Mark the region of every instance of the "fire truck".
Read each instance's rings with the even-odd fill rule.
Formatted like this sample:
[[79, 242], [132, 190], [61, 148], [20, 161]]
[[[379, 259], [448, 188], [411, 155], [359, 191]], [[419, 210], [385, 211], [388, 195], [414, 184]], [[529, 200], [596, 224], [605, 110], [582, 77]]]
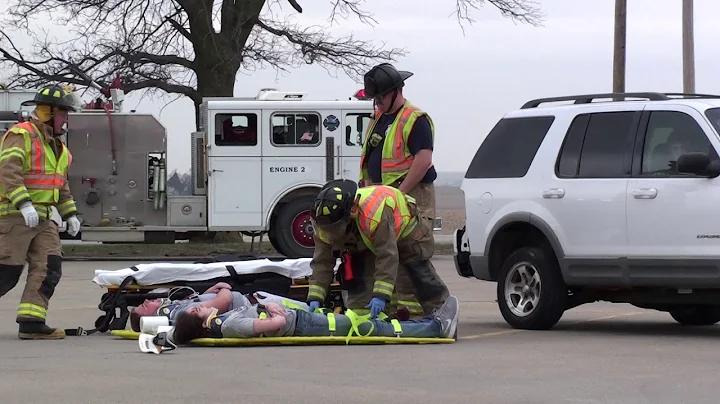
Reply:
[[[74, 158], [68, 176], [71, 190], [81, 215], [82, 229], [75, 239], [108, 243], [173, 243], [178, 240], [210, 239], [218, 232], [240, 232], [253, 238], [266, 236], [280, 254], [290, 257], [311, 257], [314, 245], [310, 213], [313, 199], [326, 181], [337, 179], [359, 180], [363, 134], [370, 122], [374, 106], [361, 91], [345, 100], [308, 100], [308, 93], [262, 89], [255, 97], [225, 97], [204, 99], [200, 107], [200, 130], [186, 134], [191, 147], [192, 193], [180, 195], [168, 193], [167, 150], [167, 129], [151, 114], [122, 110], [124, 94], [120, 88], [102, 90], [106, 96], [86, 104], [81, 111], [71, 114], [65, 139]], [[19, 120], [26, 119], [30, 107], [20, 107], [21, 102], [34, 96], [35, 91], [0, 91], [0, 120], [6, 129]], [[69, 239], [61, 219], [55, 215], [64, 239]]]

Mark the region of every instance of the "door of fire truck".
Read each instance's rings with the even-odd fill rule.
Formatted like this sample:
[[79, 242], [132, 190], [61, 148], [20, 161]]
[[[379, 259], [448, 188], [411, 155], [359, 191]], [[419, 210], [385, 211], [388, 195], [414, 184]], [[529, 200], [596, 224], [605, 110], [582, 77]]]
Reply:
[[371, 112], [364, 110], [342, 110], [343, 124], [343, 134], [341, 142], [341, 156], [342, 178], [349, 179], [358, 182], [360, 177], [360, 160], [365, 133], [371, 121]]
[[340, 178], [342, 173], [340, 157], [342, 134], [340, 109], [334, 109], [328, 102], [298, 101], [288, 101], [274, 102], [268, 101], [262, 112], [262, 140], [263, 145], [262, 172], [263, 182], [262, 193], [265, 216], [271, 219], [269, 237], [274, 246], [285, 255], [297, 257], [311, 257], [314, 244], [310, 216], [313, 201], [319, 187], [331, 180]]
[[261, 110], [248, 110], [234, 111], [212, 110], [208, 119], [207, 138], [208, 172], [208, 212], [208, 225], [210, 230], [221, 231], [241, 227], [245, 229], [263, 228], [262, 203], [262, 159], [262, 141], [259, 140], [260, 134]]

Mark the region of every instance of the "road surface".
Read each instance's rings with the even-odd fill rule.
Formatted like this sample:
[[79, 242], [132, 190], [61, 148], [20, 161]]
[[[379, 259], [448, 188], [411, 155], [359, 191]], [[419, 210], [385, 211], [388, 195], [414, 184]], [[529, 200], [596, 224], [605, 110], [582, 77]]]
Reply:
[[[555, 330], [543, 332], [510, 330], [497, 311], [493, 284], [457, 277], [449, 258], [438, 258], [434, 264], [461, 303], [460, 341], [451, 345], [423, 346], [367, 346], [223, 348], [184, 348], [162, 355], [142, 354], [134, 341], [118, 340], [111, 336], [70, 337], [61, 341], [17, 341], [14, 314], [24, 282], [0, 301], [0, 388], [4, 403], [204, 403], [303, 404], [334, 403], [351, 404], [386, 403], [398, 404], [559, 403], [715, 403], [717, 395], [717, 368], [720, 352], [717, 348], [720, 326], [698, 329], [679, 327], [667, 314], [638, 309], [631, 306], [598, 303], [569, 310]], [[91, 328], [99, 311], [97, 307], [102, 290], [91, 282], [94, 268], [117, 269], [132, 263], [66, 262], [62, 280], [50, 307], [50, 325]]]

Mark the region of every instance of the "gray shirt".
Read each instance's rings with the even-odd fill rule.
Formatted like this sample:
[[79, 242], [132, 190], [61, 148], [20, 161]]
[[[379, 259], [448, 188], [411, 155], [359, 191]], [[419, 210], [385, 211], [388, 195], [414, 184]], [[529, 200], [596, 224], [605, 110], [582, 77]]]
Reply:
[[[202, 294], [193, 299], [173, 301], [167, 306], [160, 310], [159, 314], [167, 316], [171, 324], [173, 324], [180, 313], [197, 306], [201, 303], [212, 300], [218, 295], [215, 293], [205, 293], [207, 294]], [[228, 311], [245, 307], [250, 307], [251, 303], [242, 293], [231, 290], [232, 300]]]
[[[222, 316], [226, 318], [221, 327], [222, 336], [225, 338], [246, 338], [259, 337], [260, 335], [253, 332], [253, 322], [260, 317], [255, 306], [249, 306], [229, 311]], [[279, 331], [265, 333], [266, 337], [285, 336], [293, 336], [297, 314], [295, 310], [285, 308], [286, 322]]]

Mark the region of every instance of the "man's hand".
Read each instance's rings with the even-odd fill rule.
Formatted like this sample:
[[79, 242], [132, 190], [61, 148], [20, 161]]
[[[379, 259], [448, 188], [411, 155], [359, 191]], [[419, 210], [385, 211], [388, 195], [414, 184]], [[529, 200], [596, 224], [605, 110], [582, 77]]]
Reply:
[[377, 297], [373, 297], [370, 302], [370, 303], [365, 307], [370, 309], [371, 318], [374, 319], [385, 309], [386, 302], [383, 300]]
[[23, 204], [20, 208], [21, 213], [25, 220], [25, 223], [28, 227], [33, 228], [37, 227], [39, 223], [39, 217], [38, 213], [31, 203], [28, 202]]
[[278, 303], [270, 302], [265, 305], [266, 310], [273, 316], [280, 316], [285, 317], [285, 309], [280, 305]]
[[75, 237], [78, 233], [80, 229], [81, 225], [81, 224], [78, 218], [74, 215], [67, 219], [67, 232], [71, 237]]
[[205, 293], [216, 293], [223, 289], [232, 290], [232, 287], [228, 284], [224, 282], [218, 282], [218, 283], [211, 287], [206, 290]]

